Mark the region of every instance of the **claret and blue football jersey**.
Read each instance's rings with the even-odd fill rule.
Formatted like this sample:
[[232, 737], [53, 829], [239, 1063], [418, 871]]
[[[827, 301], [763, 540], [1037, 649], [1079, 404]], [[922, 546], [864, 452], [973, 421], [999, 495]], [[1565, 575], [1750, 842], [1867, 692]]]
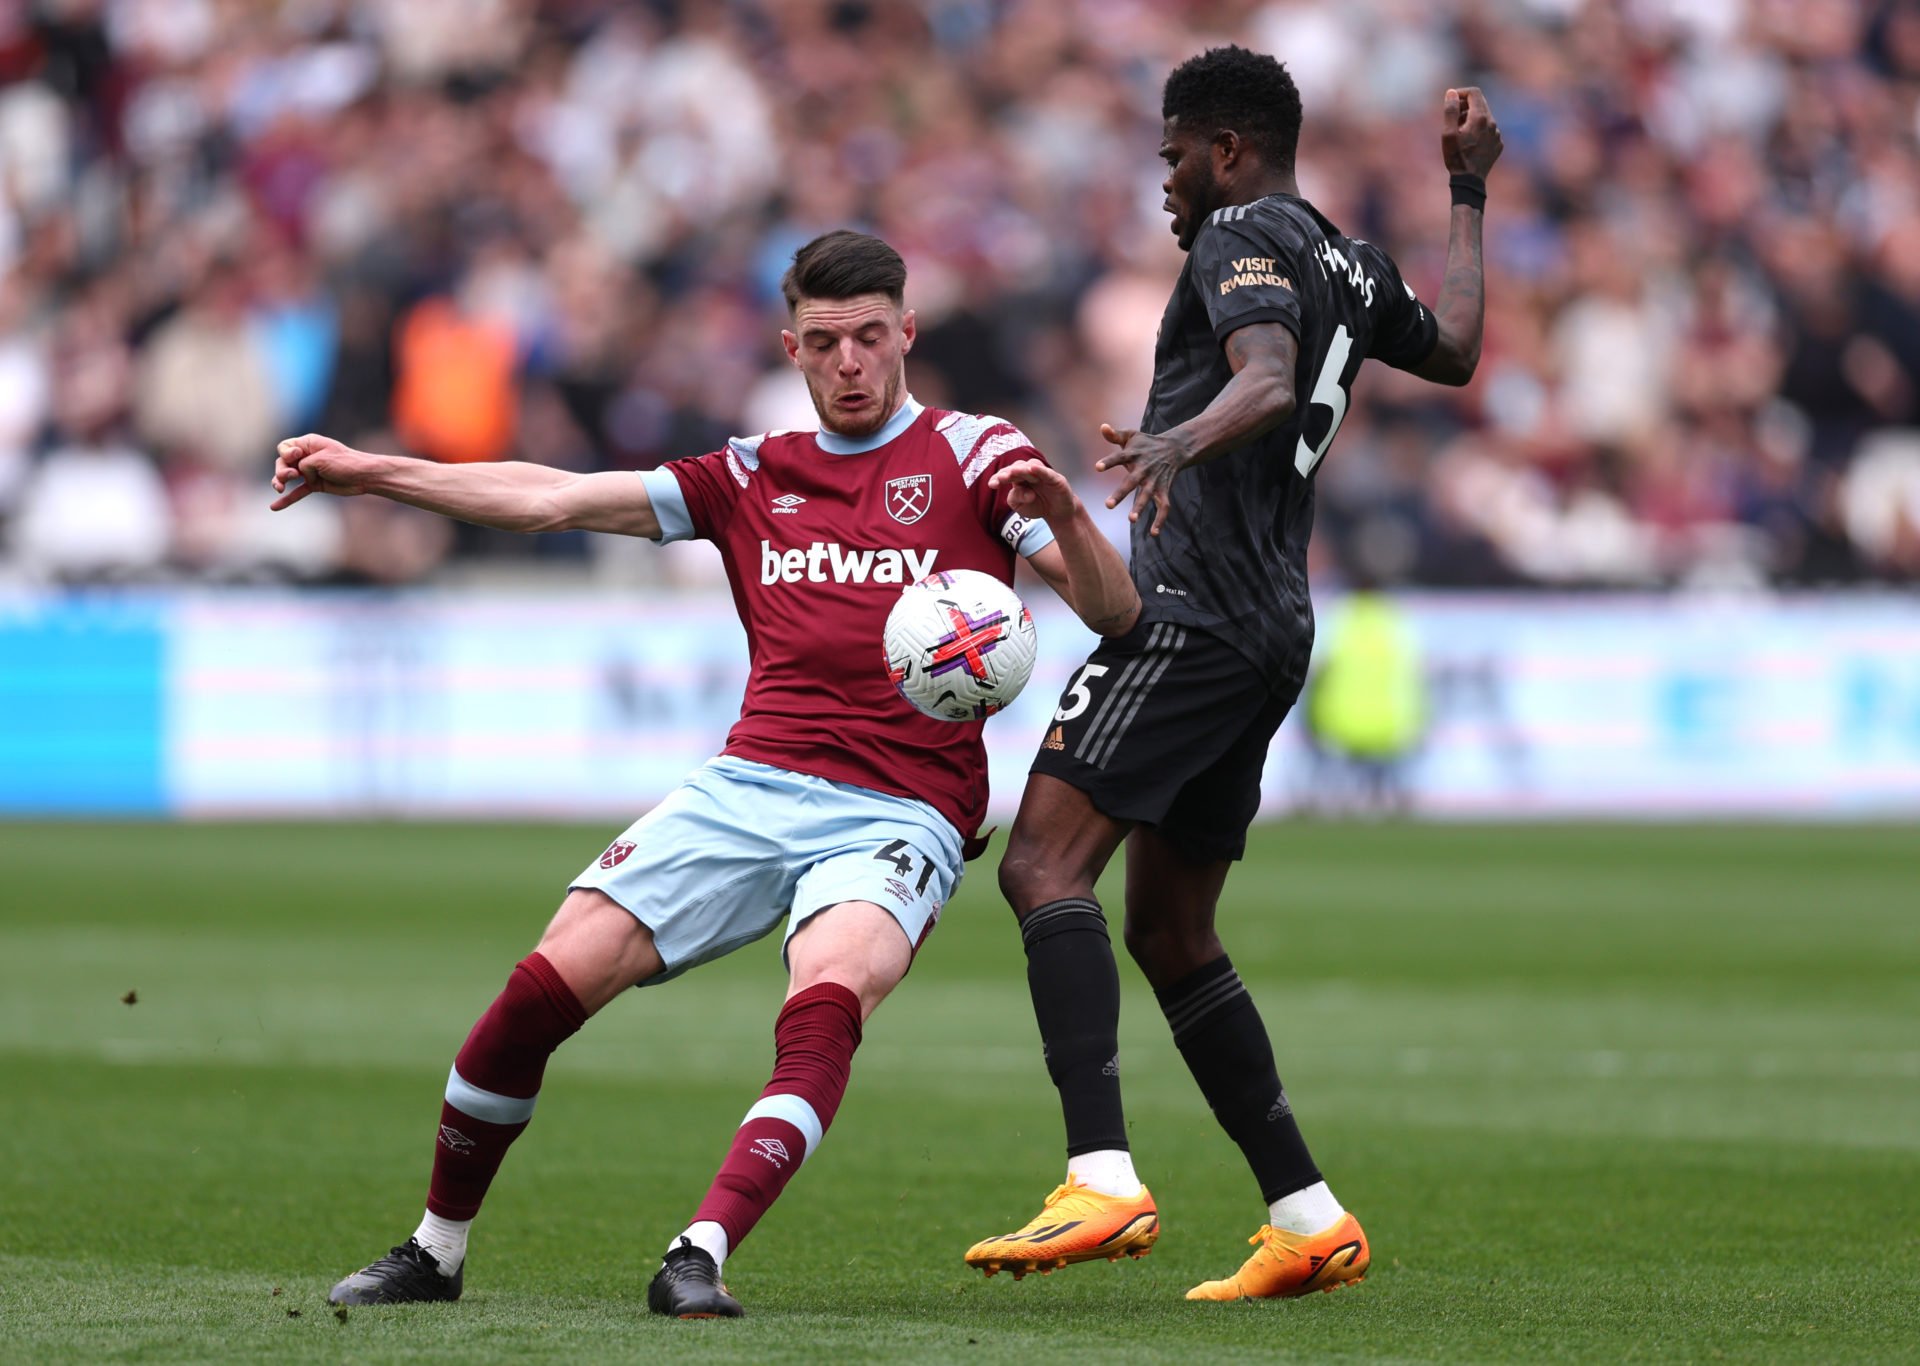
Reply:
[[1007, 463], [1040, 457], [1024, 434], [1001, 418], [926, 408], [910, 399], [879, 433], [858, 442], [823, 432], [779, 432], [733, 440], [721, 451], [676, 461], [643, 475], [667, 540], [705, 538], [719, 547], [750, 649], [750, 670], [740, 718], [730, 732], [724, 754], [927, 802], [971, 837], [984, 816], [988, 788], [982, 724], [932, 720], [900, 699], [887, 675], [882, 644], [884, 622], [902, 587], [939, 570], [974, 569], [1011, 584], [1016, 554], [1031, 555], [1053, 540], [1049, 529], [1012, 511], [1005, 492], [988, 489], [988, 476]]

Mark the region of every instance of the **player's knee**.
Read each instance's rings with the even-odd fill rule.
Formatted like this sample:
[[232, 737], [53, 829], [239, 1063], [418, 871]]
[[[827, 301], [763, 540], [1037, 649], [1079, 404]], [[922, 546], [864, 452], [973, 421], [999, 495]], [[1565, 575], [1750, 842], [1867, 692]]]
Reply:
[[1031, 879], [1031, 865], [1017, 861], [1014, 853], [1010, 850], [1003, 856], [997, 871], [997, 882], [1002, 895], [1018, 918], [1027, 907], [1024, 898]]
[[845, 988], [859, 998], [864, 1021], [904, 977], [912, 962], [912, 947], [898, 921], [876, 904], [856, 901], [843, 903], [808, 919], [788, 945], [790, 996], [817, 985], [830, 983]]
[[1123, 926], [1122, 937], [1128, 952], [1152, 985], [1163, 987], [1217, 959], [1225, 952], [1211, 925], [1191, 925], [1174, 922], [1147, 922], [1128, 916]]
[[792, 973], [789, 988], [789, 999], [813, 987], [829, 984], [841, 987], [859, 998], [861, 1022], [869, 1018], [899, 982], [904, 974], [888, 965], [881, 965], [848, 959], [817, 963]]
[[570, 891], [541, 939], [537, 951], [551, 963], [591, 1014], [622, 991], [660, 973], [664, 966], [650, 931], [623, 907], [601, 891], [583, 888]]
[[1160, 940], [1163, 936], [1161, 931], [1141, 925], [1130, 915], [1123, 924], [1122, 937], [1126, 949], [1135, 962], [1143, 966], [1158, 950]]
[[1061, 850], [1052, 844], [1028, 837], [1016, 824], [998, 870], [998, 879], [1001, 892], [1019, 919], [1041, 906], [1066, 898], [1093, 896], [1094, 877], [1069, 854], [1063, 857]]
[[1010, 839], [1009, 847], [999, 866], [998, 879], [1000, 889], [1017, 918], [1024, 918], [1027, 913], [1051, 900], [1057, 900], [1049, 870], [1036, 848], [1016, 836]]

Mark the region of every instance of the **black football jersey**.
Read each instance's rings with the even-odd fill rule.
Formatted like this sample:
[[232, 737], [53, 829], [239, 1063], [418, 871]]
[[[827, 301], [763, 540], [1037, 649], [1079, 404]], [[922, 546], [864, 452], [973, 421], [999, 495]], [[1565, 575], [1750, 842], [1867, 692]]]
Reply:
[[1201, 414], [1233, 376], [1223, 345], [1233, 331], [1254, 323], [1281, 323], [1298, 337], [1295, 413], [1283, 427], [1173, 479], [1168, 518], [1158, 537], [1149, 535], [1151, 508], [1133, 525], [1131, 569], [1149, 620], [1174, 620], [1225, 638], [1278, 686], [1297, 686], [1304, 679], [1314, 634], [1307, 580], [1307, 548], [1314, 510], [1313, 477], [1347, 411], [1352, 382], [1368, 355], [1402, 369], [1417, 366], [1432, 352], [1438, 327], [1382, 249], [1348, 237], [1300, 197], [1277, 194], [1216, 211], [1200, 229], [1160, 324], [1153, 382], [1140, 429], [1160, 433]]

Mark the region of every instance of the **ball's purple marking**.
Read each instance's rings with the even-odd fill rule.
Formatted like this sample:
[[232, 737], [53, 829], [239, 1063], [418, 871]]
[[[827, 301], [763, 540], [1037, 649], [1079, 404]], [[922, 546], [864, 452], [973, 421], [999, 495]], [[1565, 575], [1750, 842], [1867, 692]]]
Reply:
[[[930, 655], [930, 674], [937, 676], [956, 667], [964, 667], [971, 677], [984, 681], [987, 675], [981, 657], [991, 652], [1004, 637], [1004, 631], [993, 630], [1008, 621], [1005, 612], [993, 610], [977, 620], [956, 603], [942, 602], [954, 629], [936, 641]], [[942, 650], [952, 650], [944, 659]]]

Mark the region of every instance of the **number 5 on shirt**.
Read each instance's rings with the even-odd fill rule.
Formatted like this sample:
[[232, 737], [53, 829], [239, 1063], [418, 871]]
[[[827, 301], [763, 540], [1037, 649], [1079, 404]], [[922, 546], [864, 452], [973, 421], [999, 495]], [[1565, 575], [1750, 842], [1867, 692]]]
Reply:
[[1347, 413], [1348, 397], [1342, 380], [1351, 352], [1352, 338], [1344, 324], [1338, 326], [1330, 342], [1309, 405], [1328, 408], [1332, 415], [1326, 434], [1316, 448], [1307, 444], [1304, 422], [1295, 457], [1295, 468], [1303, 478], [1310, 476], [1332, 443]]
[[1108, 666], [1086, 664], [1075, 678], [1068, 692], [1068, 699], [1056, 712], [1053, 719], [1057, 722], [1071, 721], [1081, 715], [1091, 703], [1091, 696], [1087, 685], [1091, 681], [1105, 675], [1108, 671]]

